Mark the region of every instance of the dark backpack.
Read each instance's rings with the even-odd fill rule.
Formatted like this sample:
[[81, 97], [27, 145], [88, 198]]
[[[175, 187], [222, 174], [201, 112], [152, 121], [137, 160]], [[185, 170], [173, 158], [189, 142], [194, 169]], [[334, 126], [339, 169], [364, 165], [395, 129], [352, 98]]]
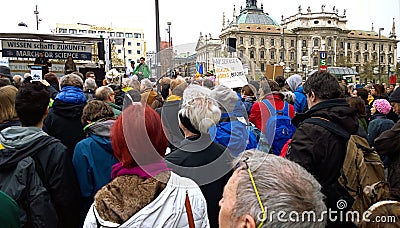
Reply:
[[346, 208], [347, 210], [358, 211], [361, 215], [373, 204], [379, 201], [386, 200], [389, 196], [389, 188], [388, 184], [385, 180], [383, 164], [377, 152], [370, 148], [367, 139], [364, 138], [357, 135], [351, 135], [344, 129], [340, 126], [328, 120], [316, 117], [304, 120], [303, 123], [311, 123], [322, 127], [334, 134], [338, 135], [347, 141], [347, 146], [345, 158], [341, 169], [339, 178], [334, 187], [327, 189], [327, 195], [330, 206], [339, 207], [339, 202], [346, 206], [338, 209], [342, 209]]
[[266, 123], [265, 137], [268, 145], [271, 145], [271, 150], [269, 151], [274, 154], [279, 156], [283, 147], [289, 139], [291, 139], [296, 129], [294, 125], [291, 123], [291, 119], [289, 115], [289, 104], [284, 100], [284, 106], [282, 110], [277, 110], [273, 107], [269, 101], [263, 99], [263, 103], [269, 108], [270, 116]]

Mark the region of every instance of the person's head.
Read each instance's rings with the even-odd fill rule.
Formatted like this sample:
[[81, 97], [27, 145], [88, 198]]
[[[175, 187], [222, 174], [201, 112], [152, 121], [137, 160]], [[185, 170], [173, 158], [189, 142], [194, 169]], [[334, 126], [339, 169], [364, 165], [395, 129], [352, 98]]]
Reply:
[[142, 57], [140, 59], [140, 64], [144, 64], [145, 63], [145, 59], [146, 58]]
[[92, 78], [87, 78], [84, 83], [84, 86], [85, 90], [92, 90], [92, 91], [96, 90], [97, 86], [95, 80]]
[[21, 85], [21, 84], [23, 80], [22, 81], [22, 76], [20, 75], [14, 75], [13, 78], [14, 83], [20, 85]]
[[11, 72], [9, 67], [7, 66], [0, 65], [0, 78], [11, 78]]
[[371, 89], [371, 93], [374, 97], [377, 96], [382, 96], [384, 94], [385, 90], [384, 91], [384, 86], [380, 84], [374, 84]]
[[111, 107], [102, 101], [96, 100], [91, 100], [84, 107], [81, 119], [82, 124], [85, 125], [104, 119], [109, 119], [114, 117], [114, 113]]
[[202, 86], [207, 87], [205, 88], [213, 89], [214, 87], [214, 82], [212, 80], [208, 79], [204, 79], [202, 82]]
[[134, 68], [135, 64], [135, 61], [131, 61], [130, 63], [132, 68]]
[[106, 102], [110, 102], [114, 103], [115, 101], [115, 93], [112, 88], [111, 88], [107, 86], [102, 86], [98, 88], [97, 88], [95, 92], [95, 98], [98, 100]]
[[122, 78], [122, 82], [121, 85], [122, 83], [122, 88], [125, 88], [129, 86], [131, 79], [129, 78]]
[[44, 76], [44, 80], [46, 80], [50, 85], [55, 86], [59, 89], [59, 81], [57, 75], [55, 73], [49, 72], [50, 73], [46, 73]]
[[[317, 180], [308, 172], [298, 164], [287, 159], [255, 150], [246, 150], [240, 157], [235, 160], [234, 164], [238, 164], [238, 167], [230, 178], [224, 189], [223, 196], [219, 203], [220, 207], [219, 218], [220, 227], [257, 227], [263, 222], [263, 227], [295, 227], [313, 227], [311, 228], [325, 227], [326, 221], [326, 214], [322, 213], [327, 210], [324, 201], [324, 196], [321, 192], [321, 187]], [[324, 215], [325, 219], [321, 221], [306, 220], [302, 221], [293, 221], [289, 219], [292, 213], [297, 213], [301, 218], [302, 212], [313, 211], [317, 216]], [[266, 214], [263, 221], [263, 214], [261, 209], [261, 205], [265, 208]], [[280, 215], [281, 211], [286, 222], [282, 222]]]
[[1, 106], [0, 113], [0, 123], [15, 119], [17, 118], [17, 114], [15, 110], [15, 99], [17, 92], [18, 91], [16, 87], [9, 85], [8, 86], [0, 87], [0, 108]]
[[48, 107], [50, 99], [50, 96], [47, 90], [42, 84], [36, 83], [29, 83], [21, 86], [16, 95], [15, 102], [15, 109], [16, 111], [22, 126], [26, 127], [35, 126], [41, 126], [45, 117], [47, 116], [48, 111]]
[[116, 158], [126, 167], [133, 167], [157, 162], [163, 159], [168, 145], [167, 139], [162, 128], [162, 123], [159, 114], [148, 105], [144, 106], [138, 102], [127, 107], [121, 114], [115, 122], [111, 130], [111, 139], [113, 151]]
[[360, 97], [348, 97], [347, 99], [347, 103], [351, 106], [350, 107], [356, 108], [358, 112], [357, 111], [358, 117], [364, 117], [366, 116], [365, 103]]
[[368, 100], [368, 93], [369, 93], [367, 89], [363, 88], [358, 88], [356, 89], [357, 93], [357, 96], [361, 98], [364, 102]]
[[391, 106], [389, 102], [385, 99], [378, 99], [374, 101], [372, 106], [371, 109], [371, 113], [372, 115], [377, 114], [382, 114], [387, 115], [390, 111], [392, 107]]
[[241, 93], [242, 97], [253, 96], [255, 96], [256, 90], [256, 89], [253, 85], [249, 84], [245, 85], [244, 85], [241, 90]]
[[0, 78], [0, 87], [2, 87], [6, 86], [11, 85], [11, 82], [9, 78]]
[[128, 85], [130, 87], [134, 89], [135, 90], [140, 91], [140, 82], [136, 79], [131, 79]]
[[282, 76], [277, 76], [275, 79], [275, 80], [278, 84], [280, 88], [283, 88], [285, 84], [285, 80], [286, 81], [284, 77]]
[[400, 115], [400, 87], [399, 87], [395, 89], [389, 98], [390, 103], [391, 102], [393, 109], [394, 112], [398, 115]]
[[123, 109], [125, 109], [132, 104], [136, 102], [141, 102], [141, 95], [139, 91], [137, 90], [129, 90], [124, 94], [123, 103]]
[[[399, 227], [398, 218], [400, 217], [400, 202], [396, 201], [381, 201], [372, 205], [365, 214], [369, 214], [368, 219], [368, 220], [363, 219], [358, 226], [360, 228], [397, 228]], [[391, 222], [388, 221], [390, 217], [398, 219], [395, 221]], [[382, 219], [385, 218], [385, 220]]]
[[61, 89], [66, 86], [72, 86], [77, 87], [83, 89], [83, 81], [81, 77], [73, 73], [69, 74], [68, 74], [62, 77], [61, 76], [60, 83], [60, 87]]
[[269, 79], [265, 80], [261, 80], [260, 83], [260, 88], [259, 86], [260, 94], [260, 98], [263, 99], [264, 99], [265, 96], [270, 95], [270, 94], [275, 92], [279, 92], [280, 88], [277, 82], [276, 82], [272, 80]]
[[86, 80], [87, 78], [91, 78], [95, 80], [96, 79], [95, 74], [93, 71], [89, 71], [85, 73], [85, 76]]
[[303, 88], [305, 95], [306, 93], [308, 106], [310, 108], [315, 105], [322, 101], [331, 99], [340, 98], [342, 94], [342, 91], [340, 87], [336, 77], [325, 71], [318, 71], [309, 77], [305, 83]]
[[42, 58], [44, 57], [44, 52], [42, 51], [39, 52], [39, 57]]
[[68, 56], [67, 61], [72, 61], [73, 63], [73, 59], [72, 56]]
[[151, 81], [148, 79], [143, 79], [140, 81], [141, 87], [140, 85], [140, 90], [141, 92], [146, 91], [152, 89], [153, 89], [153, 85]]
[[233, 111], [235, 107], [238, 100], [238, 96], [237, 95], [233, 90], [228, 87], [224, 85], [217, 85], [211, 92], [211, 97], [217, 101], [222, 113], [229, 113]]
[[170, 87], [169, 89], [171, 94], [177, 96], [182, 97], [185, 90], [188, 86], [188, 85], [184, 80], [174, 79], [171, 82]]
[[285, 84], [287, 89], [288, 89], [294, 92], [297, 88], [301, 86], [302, 82], [302, 77], [300, 75], [296, 74], [293, 75], [286, 79]]
[[192, 85], [191, 83], [183, 93], [182, 104], [181, 108], [178, 115], [179, 119], [180, 127], [190, 131], [192, 133], [199, 134], [203, 133], [207, 134], [210, 127], [220, 121], [221, 111], [216, 100], [211, 97], [211, 90], [207, 88], [203, 87], [199, 85]]

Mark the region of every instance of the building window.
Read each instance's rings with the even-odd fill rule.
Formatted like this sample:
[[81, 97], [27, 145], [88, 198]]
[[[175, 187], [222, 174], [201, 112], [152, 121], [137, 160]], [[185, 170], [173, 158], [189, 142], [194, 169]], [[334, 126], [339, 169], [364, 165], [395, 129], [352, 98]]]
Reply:
[[273, 40], [272, 38], [270, 43], [272, 47], [273, 45], [274, 47], [275, 43], [274, 38]]
[[391, 64], [392, 62], [392, 58], [389, 54], [388, 56], [388, 63]]
[[340, 42], [340, 48], [344, 49], [344, 42]]
[[254, 51], [250, 51], [250, 58], [253, 59], [254, 59]]
[[318, 47], [319, 45], [319, 40], [318, 39], [314, 39], [314, 47]]
[[359, 50], [359, 45], [360, 47], [359, 43], [356, 43], [356, 50]]
[[59, 28], [59, 33], [67, 33], [67, 29], [61, 28]]
[[254, 39], [255, 38], [251, 37], [250, 42], [251, 45], [254, 45]]
[[303, 48], [307, 47], [307, 40], [302, 40], [302, 46]]
[[69, 29], [69, 33], [72, 34], [77, 34], [77, 30], [75, 29]]
[[141, 42], [140, 44], [138, 41], [137, 46], [141, 46]]
[[384, 56], [380, 56], [380, 62], [383, 63], [384, 61]]
[[384, 45], [382, 43], [381, 46], [380, 50], [383, 51], [384, 51]]
[[294, 47], [295, 46], [295, 42], [296, 41], [292, 40], [290, 42], [290, 47]]
[[364, 50], [368, 50], [368, 44], [366, 42], [364, 45]]
[[113, 37], [115, 36], [115, 32], [110, 32], [110, 36]]
[[318, 66], [318, 57], [314, 57], [313, 60], [313, 66]]
[[270, 59], [273, 60], [275, 59], [275, 51], [271, 51], [270, 54]]
[[347, 43], [347, 49], [351, 49], [351, 44], [349, 43]]
[[131, 42], [127, 42], [127, 45], [130, 46], [133, 44]]
[[263, 39], [265, 38], [261, 38], [260, 43], [262, 44], [260, 45], [264, 45], [265, 40]]
[[125, 34], [121, 32], [117, 32], [116, 35], [116, 37], [123, 37], [124, 35]]
[[137, 54], [141, 54], [141, 51], [139, 50], [137, 50]]
[[107, 32], [103, 31], [98, 31], [98, 34], [105, 34]]
[[244, 43], [243, 38], [244, 37], [240, 37], [239, 39], [239, 43], [242, 44]]
[[356, 54], [355, 57], [355, 61], [358, 62], [359, 62], [359, 54]]
[[132, 50], [128, 50], [128, 54], [132, 54]]
[[84, 34], [88, 33], [87, 32], [87, 30], [79, 30], [79, 33]]
[[332, 45], [332, 39], [330, 38], [328, 38], [328, 46], [331, 47]]
[[341, 53], [339, 56], [339, 58], [343, 59], [344, 58], [344, 54]]
[[118, 54], [121, 54], [123, 52], [121, 51], [123, 50], [119, 49], [117, 50]]
[[392, 51], [392, 45], [389, 45], [389, 51]]
[[239, 53], [239, 57], [242, 58], [243, 58], [244, 55], [243, 50], [240, 50]]
[[265, 64], [263, 63], [261, 63], [260, 67], [262, 72], [266, 71], [265, 70]]
[[260, 51], [260, 59], [264, 59], [265, 58], [265, 54], [264, 51]]
[[91, 34], [96, 34], [96, 31], [92, 30], [89, 30], [88, 33]]
[[293, 61], [294, 59], [295, 53], [294, 52], [290, 52], [290, 60]]
[[373, 56], [372, 57], [373, 61], [376, 61], [376, 57], [377, 58], [375, 53], [371, 55]]
[[131, 33], [126, 33], [125, 36], [127, 38], [132, 38], [133, 36], [133, 34]]
[[364, 54], [364, 62], [367, 62], [368, 60], [368, 54]]
[[134, 38], [142, 38], [142, 35], [139, 33], [134, 33]]

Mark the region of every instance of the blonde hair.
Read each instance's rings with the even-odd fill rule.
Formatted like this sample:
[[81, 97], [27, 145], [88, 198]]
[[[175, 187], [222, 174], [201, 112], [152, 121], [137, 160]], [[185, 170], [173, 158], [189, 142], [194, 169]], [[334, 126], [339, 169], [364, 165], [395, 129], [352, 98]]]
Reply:
[[0, 88], [0, 108], [1, 106], [0, 113], [0, 123], [3, 122], [14, 119], [18, 117], [15, 108], [15, 99], [18, 89], [13, 86], [9, 85]]

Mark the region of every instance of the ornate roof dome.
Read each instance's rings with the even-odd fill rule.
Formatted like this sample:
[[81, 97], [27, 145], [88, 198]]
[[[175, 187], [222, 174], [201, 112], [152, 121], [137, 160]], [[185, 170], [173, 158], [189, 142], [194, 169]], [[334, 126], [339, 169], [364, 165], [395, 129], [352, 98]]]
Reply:
[[278, 25], [268, 14], [261, 11], [255, 10], [246, 10], [242, 11], [237, 20], [237, 24], [253, 24], [272, 25]]

